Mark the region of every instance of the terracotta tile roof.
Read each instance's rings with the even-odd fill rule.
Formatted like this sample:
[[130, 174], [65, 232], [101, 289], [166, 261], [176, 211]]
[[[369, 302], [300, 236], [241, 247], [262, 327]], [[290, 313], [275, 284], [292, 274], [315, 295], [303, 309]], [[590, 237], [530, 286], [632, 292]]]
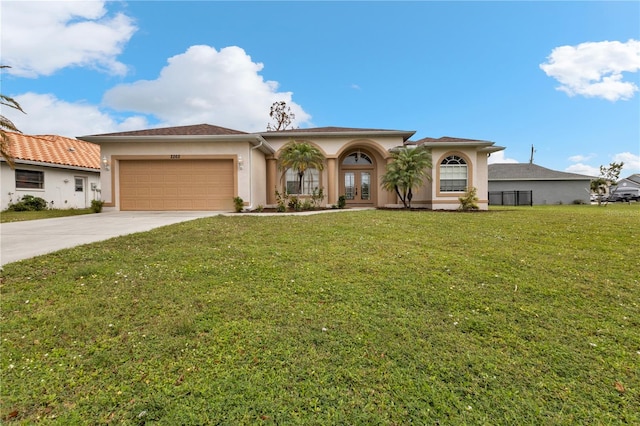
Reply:
[[10, 147], [11, 153], [15, 160], [21, 160], [88, 168], [100, 170], [100, 147], [95, 144], [75, 139], [54, 135], [28, 135], [12, 132], [6, 132], [10, 140]]
[[180, 126], [161, 128], [122, 132], [93, 135], [89, 136], [176, 136], [199, 135], [203, 136], [210, 135], [224, 135], [249, 134], [245, 132], [231, 129], [207, 124], [199, 124], [197, 125]]

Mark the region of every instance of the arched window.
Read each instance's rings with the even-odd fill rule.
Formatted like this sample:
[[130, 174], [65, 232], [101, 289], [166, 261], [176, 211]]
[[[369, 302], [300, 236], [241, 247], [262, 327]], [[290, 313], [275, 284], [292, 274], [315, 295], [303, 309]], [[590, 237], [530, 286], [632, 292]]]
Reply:
[[319, 174], [318, 170], [314, 168], [310, 168], [306, 170], [303, 179], [302, 192], [299, 193], [299, 176], [297, 170], [289, 168], [285, 174], [285, 188], [288, 194], [299, 195], [312, 195], [314, 190], [319, 188]]
[[464, 159], [456, 155], [452, 155], [445, 158], [440, 165], [440, 192], [463, 192], [467, 190], [468, 171], [468, 167]]
[[362, 152], [358, 151], [350, 154], [345, 157], [342, 163], [344, 165], [371, 165], [374, 163], [369, 156]]

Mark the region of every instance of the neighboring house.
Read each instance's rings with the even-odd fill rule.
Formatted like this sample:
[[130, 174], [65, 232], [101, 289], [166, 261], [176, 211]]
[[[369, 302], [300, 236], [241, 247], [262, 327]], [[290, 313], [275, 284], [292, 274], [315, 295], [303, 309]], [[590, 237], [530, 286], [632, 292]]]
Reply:
[[11, 169], [3, 158], [0, 162], [1, 190], [0, 197], [0, 209], [5, 210], [11, 203], [15, 203], [25, 195], [32, 195], [46, 200], [51, 208], [61, 209], [90, 207], [92, 199], [100, 199], [100, 146], [84, 141], [53, 135], [28, 135], [11, 132], [6, 132], [10, 140], [10, 148], [15, 164], [15, 169]]
[[590, 203], [590, 183], [595, 177], [553, 170], [529, 163], [509, 163], [507, 164], [489, 164], [488, 169], [488, 184], [491, 204], [501, 204], [493, 200], [498, 200], [497, 193], [507, 193], [515, 191], [531, 191], [530, 204], [536, 205], [555, 204]]
[[640, 174], [633, 174], [626, 178], [620, 179], [615, 186], [611, 186], [609, 189], [609, 201], [624, 201], [635, 200], [640, 201]]
[[[387, 163], [391, 161], [390, 150], [406, 145], [423, 144], [432, 150], [434, 169], [429, 172], [434, 178], [414, 195], [413, 205], [435, 209], [456, 209], [459, 205], [458, 198], [471, 186], [477, 187], [479, 194], [487, 194], [487, 158], [489, 154], [503, 149], [492, 142], [452, 138], [430, 139], [408, 142], [415, 132], [411, 131], [330, 127], [249, 133], [206, 124], [84, 136], [79, 139], [100, 145], [102, 156], [102, 197], [106, 206], [121, 210], [233, 210], [233, 197], [241, 196], [247, 209], [276, 205], [276, 192], [297, 191], [297, 175], [293, 170], [281, 171], [278, 166], [279, 153], [283, 146], [292, 140], [309, 142], [319, 148], [326, 158], [324, 170], [309, 169], [304, 178], [302, 197], [309, 195], [317, 188], [324, 188], [325, 205], [337, 204], [339, 196], [344, 195], [348, 206], [399, 206], [396, 193], [383, 190], [379, 184]], [[487, 210], [488, 200], [481, 196], [479, 207]]]

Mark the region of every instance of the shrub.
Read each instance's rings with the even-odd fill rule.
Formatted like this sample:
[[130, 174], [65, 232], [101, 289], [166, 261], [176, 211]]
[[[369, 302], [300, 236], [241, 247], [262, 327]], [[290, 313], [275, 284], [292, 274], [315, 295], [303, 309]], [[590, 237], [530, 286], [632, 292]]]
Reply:
[[291, 209], [295, 211], [301, 211], [302, 207], [302, 203], [301, 202], [297, 196], [292, 196], [289, 198], [288, 207]]
[[47, 203], [44, 199], [30, 195], [24, 195], [19, 201], [13, 204], [10, 204], [7, 210], [10, 211], [36, 211], [47, 210]]
[[255, 211], [259, 213], [263, 212], [264, 208], [264, 206], [262, 205], [258, 205], [255, 209]]
[[91, 211], [94, 213], [98, 213], [102, 212], [104, 201], [100, 200], [92, 200], [91, 203]]
[[285, 212], [286, 210], [289, 194], [285, 191], [284, 193], [280, 193], [280, 192], [276, 190], [275, 193], [277, 204], [277, 212]]
[[242, 211], [244, 208], [244, 200], [240, 197], [236, 196], [238, 197], [234, 197], [233, 202], [234, 200], [234, 208], [236, 213], [242, 212]]
[[324, 193], [323, 188], [315, 188], [312, 193], [310, 202], [313, 208], [319, 207], [322, 202], [324, 199]]
[[339, 196], [337, 207], [340, 209], [344, 209], [346, 206], [346, 199], [345, 195], [340, 195], [342, 196]]
[[464, 211], [478, 210], [480, 208], [477, 204], [478, 199], [477, 194], [477, 189], [474, 187], [470, 187], [467, 191], [463, 197], [459, 197], [460, 205], [459, 210]]

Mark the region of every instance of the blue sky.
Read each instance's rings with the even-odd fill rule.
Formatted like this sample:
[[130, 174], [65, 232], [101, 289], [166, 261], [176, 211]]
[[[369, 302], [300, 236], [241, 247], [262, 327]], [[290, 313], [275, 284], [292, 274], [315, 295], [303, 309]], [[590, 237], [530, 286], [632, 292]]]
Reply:
[[341, 2], [85, 1], [41, 2], [3, 0], [1, 21], [2, 64], [13, 67], [2, 72], [2, 93], [18, 99], [27, 115], [3, 107], [2, 114], [13, 120], [24, 133], [74, 136], [153, 127], [207, 123], [247, 131], [265, 131], [270, 104], [284, 99], [296, 114], [296, 127], [338, 126], [417, 131], [414, 138], [449, 136], [493, 141], [507, 150], [492, 156], [492, 162], [528, 162], [532, 144], [535, 148], [534, 163], [554, 169], [597, 176], [598, 166], [624, 160], [623, 177], [640, 170], [640, 2]]

